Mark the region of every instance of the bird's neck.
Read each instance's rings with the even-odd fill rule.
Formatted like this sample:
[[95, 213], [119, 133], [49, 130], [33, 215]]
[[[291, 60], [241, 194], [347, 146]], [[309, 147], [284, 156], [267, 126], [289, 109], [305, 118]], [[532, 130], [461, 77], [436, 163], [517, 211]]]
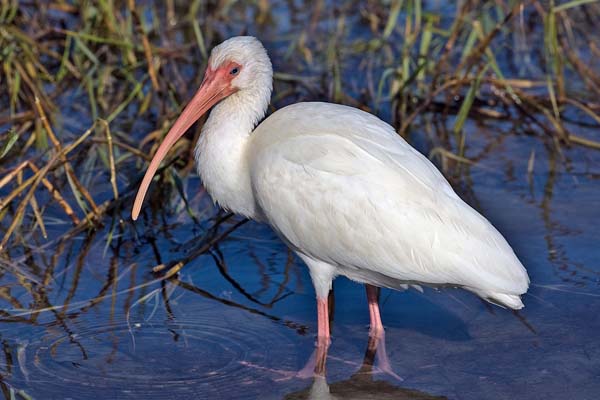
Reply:
[[215, 202], [225, 209], [255, 219], [259, 219], [252, 190], [246, 152], [251, 134], [258, 121], [265, 115], [270, 96], [270, 91], [263, 93], [248, 93], [238, 92], [220, 102], [213, 109], [203, 128], [195, 150], [196, 165], [204, 186]]

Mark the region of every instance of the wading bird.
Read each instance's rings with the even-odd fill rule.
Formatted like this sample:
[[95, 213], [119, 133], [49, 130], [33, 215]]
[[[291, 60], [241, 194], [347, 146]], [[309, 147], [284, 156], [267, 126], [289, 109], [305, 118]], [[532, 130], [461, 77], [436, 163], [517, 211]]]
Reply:
[[464, 288], [493, 303], [516, 309], [524, 307], [520, 297], [528, 290], [529, 279], [526, 271], [503, 236], [482, 216], [459, 198], [446, 180], [433, 164], [398, 135], [391, 126], [372, 115], [352, 107], [322, 102], [306, 102], [290, 105], [275, 112], [257, 126], [267, 110], [272, 90], [272, 66], [266, 51], [256, 37], [233, 37], [213, 48], [201, 86], [168, 133], [148, 167], [135, 200], [132, 215], [134, 220], [138, 217], [145, 194], [156, 171], [169, 149], [195, 121], [212, 108], [195, 149], [198, 172], [208, 193], [223, 208], [252, 219], [268, 223], [307, 265], [316, 291], [318, 318], [318, 344], [328, 346], [330, 336], [327, 297], [335, 277], [341, 275], [366, 284], [371, 336], [384, 335], [378, 304], [377, 287], [400, 289], [411, 285], [448, 286]]

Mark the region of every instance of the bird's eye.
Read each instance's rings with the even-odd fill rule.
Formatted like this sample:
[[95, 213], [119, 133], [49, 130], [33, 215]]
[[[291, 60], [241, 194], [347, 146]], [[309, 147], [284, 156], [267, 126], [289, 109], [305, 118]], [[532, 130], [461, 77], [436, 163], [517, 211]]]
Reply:
[[239, 72], [239, 68], [237, 67], [235, 67], [231, 69], [230, 72], [231, 75], [237, 75]]

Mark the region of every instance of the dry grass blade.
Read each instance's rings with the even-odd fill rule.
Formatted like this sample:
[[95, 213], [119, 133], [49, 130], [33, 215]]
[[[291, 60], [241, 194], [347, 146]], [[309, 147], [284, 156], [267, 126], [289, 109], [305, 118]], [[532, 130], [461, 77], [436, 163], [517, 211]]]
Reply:
[[30, 204], [34, 213], [35, 219], [42, 233], [43, 238], [47, 240], [47, 235], [46, 230], [41, 212], [40, 211], [35, 195], [32, 195], [30, 202]]
[[[29, 161], [23, 161], [23, 162], [13, 169], [2, 178], [0, 180], [0, 189], [6, 185], [25, 168], [29, 165]], [[0, 211], [2, 209], [1, 205], [0, 207]]]
[[145, 32], [142, 23], [142, 21], [137, 10], [135, 6], [135, 0], [128, 0], [128, 4], [129, 10], [133, 18], [136, 29], [138, 34], [141, 38], [147, 65], [148, 73], [150, 77], [153, 89], [158, 92], [159, 86], [156, 70], [155, 70], [153, 58], [154, 58], [148, 37]]
[[7, 141], [5, 143], [0, 150], [0, 159], [4, 157], [10, 150], [14, 144], [15, 144], [19, 137], [17, 132], [13, 129], [11, 129], [9, 133]]
[[[74, 225], [80, 224], [80, 220], [68, 203], [63, 197], [60, 193], [52, 184], [48, 179], [42, 177], [42, 183], [47, 189], [50, 193], [54, 199], [64, 211], [67, 216], [71, 219]], [[32, 162], [27, 162], [28, 165], [34, 173], [39, 173], [39, 168]]]
[[[81, 183], [74, 172], [73, 168], [64, 155], [62, 155], [60, 159], [63, 163], [69, 182], [72, 184], [72, 188], [76, 197], [79, 198], [79, 193], [83, 196], [91, 207], [94, 212], [97, 212], [97, 207], [92, 197], [89, 192]], [[49, 123], [47, 116], [40, 103], [37, 97], [35, 99], [35, 105], [41, 121], [53, 145], [59, 153], [62, 152], [62, 145], [56, 137]], [[85, 207], [81, 208], [85, 211]]]
[[58, 161], [62, 159], [70, 152], [82, 143], [93, 131], [95, 124], [83, 134], [74, 142], [70, 146], [64, 147], [53, 156], [45, 166], [41, 169], [31, 178], [31, 182], [29, 186], [29, 190], [19, 205], [16, 211], [13, 220], [0, 243], [0, 252], [2, 251], [8, 242], [9, 238], [20, 223], [20, 221], [24, 214], [25, 208], [30, 201], [35, 191], [42, 180], [48, 172]]
[[[1, 133], [0, 222], [11, 221], [2, 242], [5, 247], [9, 236], [19, 240], [36, 235], [11, 235], [22, 226], [49, 226], [47, 199], [60, 206], [60, 216], [79, 227], [102, 217], [107, 202], [97, 205], [94, 199], [112, 197], [110, 204], [119, 204], [142, 163], [149, 160], [186, 96], [207, 61], [210, 46], [220, 40], [215, 23], [231, 28], [226, 12], [256, 11], [256, 34], [265, 42], [276, 67], [273, 109], [296, 101], [328, 99], [375, 111], [396, 126], [398, 133], [407, 138], [412, 125], [420, 129], [432, 119], [437, 123], [433, 155], [464, 164], [464, 152], [472, 133], [470, 120], [524, 120], [559, 152], [564, 143], [599, 149], [594, 129], [600, 122], [600, 76], [595, 63], [600, 55], [597, 32], [586, 25], [600, 16], [600, 9], [592, 1], [578, 0], [555, 3], [500, 1], [482, 4], [470, 1], [444, 7], [417, 0], [337, 4], [331, 8], [322, 0], [307, 8], [307, 26], [290, 26], [290, 32], [276, 43], [262, 31], [271, 22], [271, 2], [223, 4], [208, 8], [203, 1], [195, 0], [182, 12], [173, 0], [166, 3], [103, 0], [93, 3], [76, 7], [59, 1], [44, 5], [53, 12], [37, 12], [32, 2], [5, 2], [0, 5], [1, 87], [7, 94], [0, 117]], [[173, 150], [184, 159], [177, 174], [166, 174], [161, 183], [187, 201], [184, 182], [194, 158], [189, 138], [185, 137]], [[54, 159], [56, 154], [64, 154], [66, 136], [73, 135], [73, 120], [86, 120], [75, 132], [97, 120], [98, 133], [69, 158]], [[445, 142], [446, 153], [437, 148], [448, 132], [455, 132], [458, 140]], [[101, 182], [104, 189], [94, 187], [94, 174], [111, 177]], [[361, 15], [361, 35], [356, 35], [354, 15]], [[531, 64], [538, 51], [539, 66]], [[35, 192], [41, 183], [47, 190]], [[24, 212], [31, 205], [33, 213]]]
[[[151, 161], [152, 157], [140, 150], [128, 144], [118, 141], [113, 138], [111, 142], [114, 146], [121, 148], [127, 152], [132, 154], [146, 161]], [[93, 138], [92, 140], [96, 143], [107, 144], [108, 146], [108, 141], [100, 138]]]
[[596, 141], [578, 136], [574, 134], [570, 134], [569, 136], [569, 140], [573, 143], [583, 146], [585, 146], [594, 149], [600, 150], [600, 141]]
[[101, 119], [100, 122], [104, 127], [107, 143], [109, 157], [110, 175], [110, 180], [113, 191], [114, 198], [118, 199], [119, 195], [117, 186], [116, 175], [116, 170], [114, 157], [112, 136], [110, 130], [109, 124], [105, 121]]
[[[453, 130], [456, 135], [461, 132], [464, 124], [470, 111], [480, 86], [483, 75], [484, 75], [489, 67], [487, 64], [477, 75], [476, 79], [472, 81], [471, 86], [465, 97], [461, 106], [454, 125]], [[464, 148], [464, 134], [459, 146], [459, 155], [463, 156]]]
[[[502, 22], [498, 23], [492, 31], [486, 35], [470, 53], [466, 56], [464, 60], [457, 68], [458, 71], [464, 70], [465, 74], [470, 72], [471, 68], [478, 62], [489, 47], [492, 40], [497, 36], [501, 29], [503, 25], [507, 23], [512, 15], [510, 12]], [[477, 21], [474, 21], [475, 31], [476, 33], [478, 26]]]
[[598, 2], [598, 0], [573, 0], [560, 5], [561, 6], [554, 6], [553, 9], [554, 12], [558, 12], [563, 11], [583, 5]]
[[[199, 256], [205, 253], [213, 246], [221, 241], [234, 231], [240, 226], [249, 221], [245, 219], [234, 224], [220, 234], [212, 238], [206, 243], [197, 249], [191, 252], [185, 257], [169, 266], [169, 269], [165, 272], [164, 277], [170, 278], [179, 272], [185, 265]], [[153, 272], [157, 273], [162, 271], [168, 267], [164, 264], [159, 264], [153, 268]]]

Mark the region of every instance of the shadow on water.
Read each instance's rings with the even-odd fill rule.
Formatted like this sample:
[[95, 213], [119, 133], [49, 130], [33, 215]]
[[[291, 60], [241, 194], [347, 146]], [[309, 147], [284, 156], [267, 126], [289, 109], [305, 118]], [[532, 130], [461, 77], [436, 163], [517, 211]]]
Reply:
[[[286, 395], [284, 400], [335, 400], [339, 399], [388, 400], [394, 399], [403, 400], [439, 400], [446, 399], [446, 397], [435, 396], [416, 390], [404, 388], [397, 384], [403, 380], [390, 369], [388, 357], [385, 350], [385, 336], [381, 338], [368, 337], [369, 339], [363, 360], [357, 370], [347, 379], [330, 383], [326, 377], [326, 367], [327, 349], [321, 350], [321, 354], [316, 355], [316, 372], [312, 378], [312, 385], [304, 390]], [[388, 380], [374, 378], [379, 375]]]
[[[386, 326], [391, 327], [414, 331], [427, 336], [441, 338], [452, 341], [466, 341], [471, 339], [469, 332], [469, 326], [450, 306], [433, 302], [428, 296], [435, 295], [434, 290], [425, 288], [427, 295], [423, 295], [417, 292], [407, 292], [400, 295], [403, 301], [410, 303], [410, 307], [404, 307], [394, 310], [394, 317], [390, 319], [386, 322]], [[450, 289], [439, 289], [446, 295], [452, 296], [454, 291]], [[383, 303], [383, 308], [385, 308], [385, 299]]]

